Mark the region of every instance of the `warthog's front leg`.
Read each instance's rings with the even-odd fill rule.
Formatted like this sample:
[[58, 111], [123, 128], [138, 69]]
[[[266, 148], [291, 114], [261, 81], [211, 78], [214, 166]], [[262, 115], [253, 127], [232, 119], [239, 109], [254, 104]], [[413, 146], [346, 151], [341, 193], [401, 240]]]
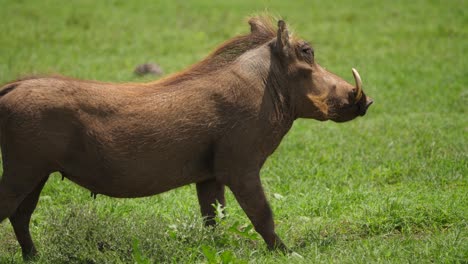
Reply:
[[262, 236], [270, 250], [277, 249], [287, 252], [288, 249], [275, 232], [275, 228], [274, 224], [272, 211], [267, 201], [263, 190], [258, 172], [248, 174], [244, 175], [234, 182], [228, 185], [232, 191], [240, 205], [243, 209], [251, 221], [256, 231]]
[[216, 224], [215, 219], [216, 214], [216, 210], [213, 205], [217, 202], [224, 208], [225, 204], [224, 189], [224, 185], [214, 179], [211, 179], [206, 181], [202, 182], [196, 184], [197, 193], [199, 201], [202, 216], [204, 217], [204, 222], [206, 226], [212, 226]]

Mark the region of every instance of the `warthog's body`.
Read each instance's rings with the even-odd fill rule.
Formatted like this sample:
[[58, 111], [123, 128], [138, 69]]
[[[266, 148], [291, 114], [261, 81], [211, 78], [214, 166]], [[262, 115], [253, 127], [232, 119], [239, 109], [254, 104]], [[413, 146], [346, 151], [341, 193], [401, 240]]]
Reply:
[[[8, 157], [8, 147], [13, 137], [16, 141], [14, 152], [18, 152], [19, 145], [27, 151], [22, 164], [28, 164], [29, 159], [40, 160], [45, 174], [51, 171], [59, 171], [67, 178], [96, 193], [117, 197], [138, 197], [152, 195], [187, 184], [204, 181], [212, 177], [213, 155], [216, 141], [227, 131], [226, 124], [221, 124], [221, 120], [229, 119], [227, 111], [224, 115], [213, 99], [214, 95], [206, 89], [202, 92], [199, 87], [189, 86], [185, 89], [159, 88], [154, 86], [124, 85], [111, 85], [56, 78], [43, 78], [24, 81], [2, 100], [1, 108], [13, 109], [15, 118], [8, 118], [1, 133], [8, 140], [5, 144], [5, 157]], [[29, 121], [18, 122], [20, 118]]]
[[95, 193], [116, 197], [138, 197], [156, 194], [187, 184], [196, 183], [202, 213], [208, 224], [213, 224], [214, 211], [211, 205], [217, 201], [224, 205], [224, 185], [228, 186], [270, 248], [286, 248], [275, 233], [271, 212], [260, 184], [259, 171], [267, 157], [273, 152], [296, 118], [306, 117], [324, 120], [346, 121], [363, 114], [371, 101], [362, 92], [331, 73], [325, 71], [313, 61], [313, 51], [308, 44], [299, 40], [290, 40], [284, 23], [280, 21], [278, 33], [263, 19], [255, 18], [250, 21], [252, 33], [229, 41], [205, 60], [186, 71], [156, 82], [141, 84], [116, 84], [77, 80], [61, 77], [32, 78], [7, 84], [0, 91], [0, 130], [4, 172], [0, 187], [0, 221], [9, 217], [25, 256], [33, 255], [35, 251], [29, 232], [28, 224], [41, 190], [51, 172], [60, 171], [63, 176]]

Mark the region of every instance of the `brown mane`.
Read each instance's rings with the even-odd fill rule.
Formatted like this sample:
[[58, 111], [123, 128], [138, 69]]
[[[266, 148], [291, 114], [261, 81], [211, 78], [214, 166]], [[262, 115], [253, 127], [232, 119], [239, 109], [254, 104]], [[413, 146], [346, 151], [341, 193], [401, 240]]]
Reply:
[[235, 37], [227, 41], [222, 44], [203, 60], [183, 71], [169, 76], [157, 81], [159, 83], [165, 85], [172, 85], [186, 81], [195, 78], [199, 75], [204, 74], [208, 72], [215, 71], [232, 62], [245, 52], [258, 47], [276, 37], [276, 30], [272, 23], [272, 18], [267, 16], [257, 16], [249, 18], [248, 22], [251, 27], [251, 33]]
[[[213, 51], [206, 58], [182, 71], [173, 74], [153, 82], [147, 83], [150, 84], [173, 85], [195, 78], [200, 75], [215, 71], [232, 62], [245, 52], [258, 47], [276, 37], [276, 29], [272, 22], [275, 18], [268, 16], [252, 16], [248, 21], [251, 27], [251, 32], [248, 34], [237, 36], [228, 40], [222, 44]], [[44, 78], [50, 78], [91, 82], [102, 83], [106, 83], [101, 81], [87, 80], [80, 80], [58, 74], [42, 74], [38, 75], [31, 75], [23, 76], [13, 81], [11, 81], [0, 86], [0, 87], [4, 88], [21, 81]], [[142, 83], [131, 83], [138, 85]]]

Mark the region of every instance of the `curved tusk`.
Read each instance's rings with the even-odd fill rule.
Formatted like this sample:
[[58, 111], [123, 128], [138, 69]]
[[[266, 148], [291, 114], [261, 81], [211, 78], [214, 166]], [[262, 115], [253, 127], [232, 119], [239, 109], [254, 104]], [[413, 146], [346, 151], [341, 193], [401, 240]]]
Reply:
[[356, 69], [352, 68], [352, 72], [356, 83], [356, 87], [357, 91], [355, 101], [356, 99], [356, 102], [360, 100], [361, 99], [363, 94], [362, 89], [362, 81], [358, 72]]

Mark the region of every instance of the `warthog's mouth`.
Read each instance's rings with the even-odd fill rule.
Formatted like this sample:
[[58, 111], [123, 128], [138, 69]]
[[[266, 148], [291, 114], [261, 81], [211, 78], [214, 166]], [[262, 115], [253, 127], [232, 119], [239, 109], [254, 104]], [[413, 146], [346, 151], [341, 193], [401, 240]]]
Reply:
[[367, 110], [373, 102], [373, 101], [370, 97], [366, 96], [362, 88], [362, 81], [360, 76], [357, 70], [353, 68], [352, 71], [355, 80], [356, 86], [356, 94], [352, 104], [338, 106], [332, 107], [335, 109], [330, 116], [330, 119], [336, 122], [344, 122], [349, 121], [359, 116], [363, 116], [366, 114]]
[[356, 86], [356, 93], [355, 102], [359, 102], [362, 98], [363, 97], [362, 82], [361, 78], [358, 72], [355, 68], [352, 68], [352, 72], [355, 80]]
[[360, 76], [358, 72], [355, 68], [352, 68], [352, 72], [355, 80], [356, 86], [356, 95], [355, 100], [357, 107], [358, 114], [359, 116], [363, 116], [366, 114], [367, 110], [369, 107], [373, 102], [373, 100], [365, 95], [362, 88], [362, 81]]
[[359, 117], [360, 116], [364, 116], [366, 113], [368, 108], [373, 104], [373, 100], [370, 98], [368, 97], [367, 96], [364, 104], [357, 104], [358, 108]]

